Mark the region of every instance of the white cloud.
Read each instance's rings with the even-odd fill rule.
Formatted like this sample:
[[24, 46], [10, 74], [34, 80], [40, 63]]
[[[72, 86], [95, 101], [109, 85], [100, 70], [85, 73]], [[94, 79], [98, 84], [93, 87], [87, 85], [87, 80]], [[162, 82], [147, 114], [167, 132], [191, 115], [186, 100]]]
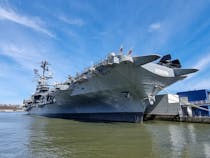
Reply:
[[75, 19], [64, 17], [66, 16], [60, 16], [59, 19], [64, 22], [71, 25], [83, 26], [84, 25], [84, 21], [82, 19], [78, 18], [73, 18]]
[[209, 65], [210, 67], [210, 53], [204, 56], [200, 59], [198, 61], [195, 65], [195, 69], [196, 68], [200, 70], [203, 70], [207, 68]]
[[210, 81], [209, 83], [210, 78], [204, 78], [202, 79], [200, 78], [197, 83], [195, 83], [192, 87], [195, 89], [210, 89]]
[[36, 18], [29, 17], [22, 15], [19, 14], [10, 9], [5, 9], [1, 7], [0, 8], [0, 20], [8, 20], [16, 23], [27, 27], [37, 31], [45, 34], [51, 37], [55, 37], [52, 33], [42, 26], [41, 23], [43, 24], [43, 23], [40, 19]]
[[150, 25], [149, 26], [148, 31], [151, 32], [159, 30], [161, 27], [161, 25], [158, 21], [157, 23], [153, 23]]
[[43, 58], [41, 54], [36, 52], [35, 49], [30, 46], [20, 47], [22, 46], [10, 43], [6, 43], [8, 44], [2, 44], [0, 45], [2, 50], [1, 53], [1, 54], [5, 55], [9, 57], [15, 61], [19, 64], [23, 66], [24, 68], [32, 70], [34, 67], [35, 63], [41, 61], [42, 57]]
[[188, 81], [186, 82], [192, 81], [190, 83], [192, 84], [190, 85], [194, 85], [196, 84], [192, 83], [193, 81], [197, 81], [194, 83], [201, 83], [199, 82], [201, 81], [197, 80], [201, 73], [203, 73], [206, 69], [210, 67], [210, 53], [197, 60], [198, 62], [193, 65], [192, 68], [194, 68], [198, 69], [198, 72], [187, 75], [189, 76], [183, 81]]
[[188, 77], [182, 81], [177, 83], [178, 84], [173, 84], [173, 85], [169, 87], [169, 91], [171, 91], [175, 92], [188, 90], [203, 89], [210, 89], [210, 81], [209, 83], [210, 77], [207, 75], [204, 77], [203, 73], [208, 72], [208, 68], [210, 67], [210, 53], [205, 53], [206, 55], [199, 58], [197, 63], [195, 63], [193, 67], [199, 70], [199, 71], [190, 75], [188, 75]]

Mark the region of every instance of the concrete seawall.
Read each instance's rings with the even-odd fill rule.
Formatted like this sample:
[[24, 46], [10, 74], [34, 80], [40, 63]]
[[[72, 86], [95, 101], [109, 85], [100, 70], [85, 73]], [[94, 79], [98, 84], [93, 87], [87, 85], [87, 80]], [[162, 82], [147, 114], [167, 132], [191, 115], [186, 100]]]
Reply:
[[153, 115], [147, 114], [145, 115], [144, 116], [144, 121], [155, 120], [171, 121], [180, 121], [180, 117], [177, 115], [161, 114], [163, 115], [157, 114], [159, 115], [151, 114]]
[[185, 122], [200, 123], [206, 123], [210, 124], [210, 117], [180, 117], [180, 122]]
[[164, 115], [166, 114], [162, 115], [150, 115], [146, 114], [145, 116], [144, 114], [144, 121], [156, 120], [167, 121], [185, 122], [192, 123], [205, 123], [210, 124], [210, 117], [189, 117], [187, 116], [181, 117], [178, 115]]

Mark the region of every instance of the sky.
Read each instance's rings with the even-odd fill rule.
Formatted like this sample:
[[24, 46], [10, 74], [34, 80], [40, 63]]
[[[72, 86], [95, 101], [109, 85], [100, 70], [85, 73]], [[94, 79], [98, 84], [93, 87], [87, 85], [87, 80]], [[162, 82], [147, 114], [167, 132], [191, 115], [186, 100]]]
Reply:
[[132, 48], [133, 50], [133, 55], [144, 55], [155, 54], [164, 55], [170, 53], [174, 59], [179, 58], [184, 68], [198, 68], [200, 71], [190, 76], [186, 79], [176, 83], [166, 89], [170, 93], [175, 93], [179, 91], [202, 89], [210, 89], [210, 4], [210, 0], [184, 0], [116, 0], [43, 0], [30, 1], [26, 0], [0, 0], [0, 99], [0, 103], [21, 104], [23, 100], [28, 98], [35, 90], [36, 82], [34, 78], [33, 69], [38, 68], [41, 61], [46, 60], [51, 64], [50, 67], [54, 77], [52, 82], [61, 82], [66, 80], [69, 75], [73, 75], [96, 62], [102, 59], [110, 52], [117, 52], [122, 44], [125, 52]]

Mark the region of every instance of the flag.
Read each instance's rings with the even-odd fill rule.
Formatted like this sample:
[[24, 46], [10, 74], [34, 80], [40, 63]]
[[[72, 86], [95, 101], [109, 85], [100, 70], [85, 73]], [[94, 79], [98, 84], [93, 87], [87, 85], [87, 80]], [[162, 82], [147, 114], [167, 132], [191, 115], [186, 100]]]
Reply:
[[132, 49], [130, 49], [128, 53], [128, 55], [131, 55], [132, 53]]

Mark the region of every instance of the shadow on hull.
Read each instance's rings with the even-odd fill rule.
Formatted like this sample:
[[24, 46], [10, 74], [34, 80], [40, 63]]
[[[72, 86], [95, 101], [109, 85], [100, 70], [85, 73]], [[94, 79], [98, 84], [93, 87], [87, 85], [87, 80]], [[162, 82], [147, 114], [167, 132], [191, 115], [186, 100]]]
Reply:
[[139, 112], [138, 113], [130, 112], [124, 112], [122, 113], [86, 113], [68, 114], [64, 114], [66, 113], [60, 114], [40, 114], [40, 116], [50, 117], [52, 118], [56, 118], [69, 119], [76, 120], [84, 122], [129, 122], [136, 123], [143, 122], [143, 113]]

